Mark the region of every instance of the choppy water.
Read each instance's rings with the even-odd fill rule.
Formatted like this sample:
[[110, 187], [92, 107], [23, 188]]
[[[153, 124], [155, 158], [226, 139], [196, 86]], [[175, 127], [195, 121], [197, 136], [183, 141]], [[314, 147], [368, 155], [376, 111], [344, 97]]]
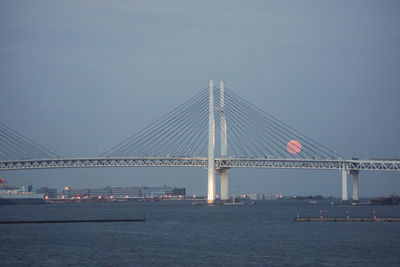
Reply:
[[190, 202], [104, 203], [18, 206], [0, 206], [0, 220], [81, 219], [100, 219], [137, 218], [146, 213], [147, 222], [123, 223], [28, 224], [23, 225], [0, 225], [0, 266], [58, 266], [62, 265], [119, 266], [208, 266], [212, 265], [231, 266], [308, 266], [312, 265], [325, 266], [400, 266], [400, 223], [383, 223], [295, 222], [294, 218], [298, 212], [302, 216], [318, 216], [321, 209], [324, 216], [345, 217], [345, 210], [349, 210], [350, 216], [372, 216], [372, 210], [376, 210], [377, 216], [400, 217], [400, 206], [331, 206], [329, 201], [311, 206], [307, 201], [261, 201], [254, 205], [232, 206], [208, 206], [194, 205]]

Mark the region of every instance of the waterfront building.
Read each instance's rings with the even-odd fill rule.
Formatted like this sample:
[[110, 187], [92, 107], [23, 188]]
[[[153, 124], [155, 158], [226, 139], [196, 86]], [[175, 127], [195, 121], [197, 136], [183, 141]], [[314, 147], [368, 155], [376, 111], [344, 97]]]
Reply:
[[174, 187], [171, 192], [171, 195], [174, 196], [184, 196], [186, 195], [186, 191], [185, 188], [178, 188]]
[[36, 190], [38, 194], [44, 194], [42, 195], [49, 197], [47, 198], [53, 199], [57, 198], [57, 189], [55, 188], [42, 187]]
[[166, 187], [168, 186], [158, 187], [149, 187], [145, 186], [141, 187], [107, 187], [95, 188], [73, 189], [69, 187], [65, 187], [60, 197], [69, 199], [76, 198], [103, 198], [110, 199], [133, 198], [158, 198], [175, 197], [180, 196], [184, 197], [186, 192], [186, 188]]

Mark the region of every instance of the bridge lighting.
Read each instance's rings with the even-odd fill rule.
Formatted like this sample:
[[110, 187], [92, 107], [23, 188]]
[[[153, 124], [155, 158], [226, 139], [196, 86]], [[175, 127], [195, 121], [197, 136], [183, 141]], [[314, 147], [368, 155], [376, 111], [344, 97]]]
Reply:
[[302, 147], [302, 144], [297, 140], [293, 140], [295, 139], [291, 140], [287, 143], [287, 151], [291, 154], [297, 154], [301, 151]]

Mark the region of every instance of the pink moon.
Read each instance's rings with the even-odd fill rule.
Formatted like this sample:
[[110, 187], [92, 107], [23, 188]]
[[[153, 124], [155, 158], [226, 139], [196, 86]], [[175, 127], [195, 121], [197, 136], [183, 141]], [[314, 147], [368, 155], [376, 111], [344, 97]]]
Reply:
[[295, 140], [290, 140], [287, 144], [287, 151], [292, 154], [297, 154], [301, 151], [302, 147], [302, 145], [299, 141]]

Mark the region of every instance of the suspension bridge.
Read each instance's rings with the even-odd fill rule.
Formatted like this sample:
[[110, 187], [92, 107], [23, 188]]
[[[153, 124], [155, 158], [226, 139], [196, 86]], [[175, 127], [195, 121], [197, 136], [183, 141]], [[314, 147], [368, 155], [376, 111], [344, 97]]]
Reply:
[[358, 202], [358, 179], [359, 171], [400, 171], [400, 159], [387, 160], [345, 159], [335, 152], [303, 134], [257, 107], [225, 87], [222, 81], [217, 89], [211, 79], [210, 86], [148, 126], [97, 157], [91, 158], [64, 158], [45, 148], [19, 133], [0, 123], [0, 171], [31, 169], [110, 167], [202, 167], [208, 169], [208, 188], [207, 197], [209, 204], [216, 201], [216, 177], [220, 177], [220, 194], [222, 202], [229, 199], [228, 170], [232, 168], [255, 168], [339, 170], [341, 174], [342, 188], [342, 201], [348, 202], [348, 175], [352, 174], [352, 201]]

